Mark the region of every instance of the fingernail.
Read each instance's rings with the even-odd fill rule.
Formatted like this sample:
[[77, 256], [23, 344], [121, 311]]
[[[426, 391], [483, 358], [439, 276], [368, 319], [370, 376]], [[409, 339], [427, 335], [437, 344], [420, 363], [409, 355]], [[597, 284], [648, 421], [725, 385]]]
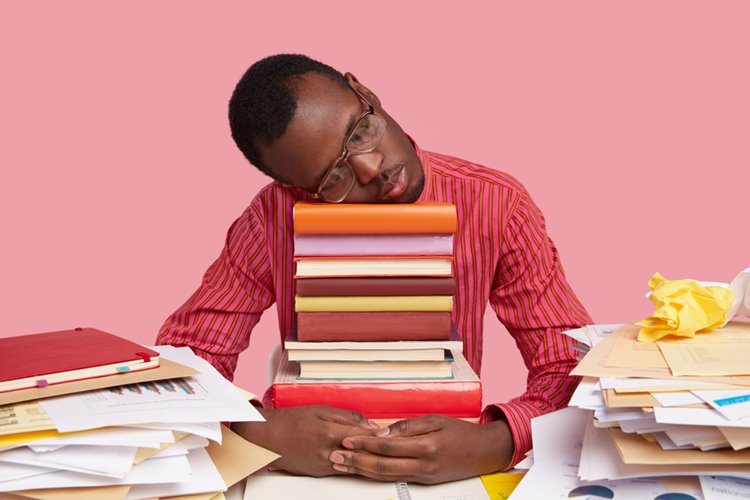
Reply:
[[368, 420], [368, 425], [373, 429], [379, 429], [380, 427], [378, 424], [370, 420]]
[[343, 439], [342, 445], [344, 448], [351, 449], [353, 448], [353, 444], [351, 440], [347, 439], [345, 439], [344, 441]]
[[341, 472], [348, 472], [348, 467], [342, 465], [335, 464], [332, 466], [334, 470]]
[[335, 452], [332, 452], [329, 458], [334, 464], [343, 464], [345, 459], [344, 458], [343, 454], [339, 452], [333, 451]]
[[383, 437], [389, 435], [390, 433], [390, 429], [389, 427], [385, 427], [385, 428], [380, 429], [374, 434], [379, 437]]

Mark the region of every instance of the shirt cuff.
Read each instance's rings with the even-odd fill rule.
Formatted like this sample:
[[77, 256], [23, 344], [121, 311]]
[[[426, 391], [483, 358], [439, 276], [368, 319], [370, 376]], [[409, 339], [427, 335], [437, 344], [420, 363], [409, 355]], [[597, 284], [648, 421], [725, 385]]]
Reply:
[[510, 430], [514, 448], [511, 459], [507, 466], [502, 470], [510, 470], [519, 462], [525, 458], [526, 454], [532, 447], [530, 419], [540, 414], [539, 409], [528, 403], [514, 402], [515, 403], [496, 404], [488, 405], [483, 411], [480, 418], [480, 423], [484, 424], [503, 419], [506, 421]]

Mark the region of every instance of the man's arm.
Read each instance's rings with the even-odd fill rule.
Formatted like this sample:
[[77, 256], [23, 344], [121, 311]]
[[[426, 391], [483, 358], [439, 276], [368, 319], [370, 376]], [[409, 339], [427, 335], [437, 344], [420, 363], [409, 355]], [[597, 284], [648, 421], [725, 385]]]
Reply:
[[544, 216], [525, 190], [520, 190], [513, 210], [505, 227], [501, 254], [490, 297], [490, 304], [515, 340], [528, 371], [526, 393], [506, 403], [490, 405], [483, 411], [482, 422], [488, 422], [503, 419], [507, 421], [514, 442], [514, 452], [508, 466], [515, 465], [531, 447], [530, 419], [566, 406], [579, 380], [568, 375], [577, 362], [571, 339], [561, 333], [565, 330], [592, 323], [591, 319], [566, 280], [557, 250], [547, 233]]
[[239, 354], [248, 346], [251, 329], [258, 323], [262, 314], [275, 300], [267, 247], [262, 223], [251, 206], [229, 229], [224, 247], [218, 259], [208, 268], [198, 289], [183, 305], [167, 318], [157, 337], [156, 343], [190, 347], [196, 354], [209, 361], [227, 380], [232, 380]]
[[[252, 206], [231, 226], [222, 253], [206, 272], [199, 288], [179, 309], [168, 318], [158, 334], [157, 343], [189, 347], [198, 355], [208, 360], [227, 379], [232, 380], [238, 356], [248, 345], [251, 331], [263, 313], [276, 299], [272, 261], [274, 256], [286, 255], [283, 248], [285, 235], [275, 233], [277, 226], [266, 227], [268, 218], [263, 192], [254, 200]], [[345, 437], [358, 434], [372, 434], [375, 430], [360, 413], [319, 406], [282, 409], [260, 409], [267, 422], [234, 424], [233, 429], [247, 439], [283, 455], [273, 465], [291, 472], [318, 476], [336, 473], [328, 459], [329, 453], [340, 445]], [[288, 193], [280, 190], [274, 198], [283, 204]]]

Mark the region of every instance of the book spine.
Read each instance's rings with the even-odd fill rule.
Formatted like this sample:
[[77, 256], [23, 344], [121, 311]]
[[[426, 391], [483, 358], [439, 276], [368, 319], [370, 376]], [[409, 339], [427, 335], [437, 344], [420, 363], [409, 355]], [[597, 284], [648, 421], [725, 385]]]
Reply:
[[456, 232], [457, 224], [455, 205], [438, 203], [388, 204], [345, 204], [297, 203], [294, 208], [294, 234], [451, 234]]
[[391, 277], [385, 278], [375, 277], [373, 278], [310, 278], [296, 281], [296, 295], [301, 296], [328, 296], [357, 295], [380, 296], [407, 295], [454, 295], [456, 291], [456, 279], [451, 277], [445, 278], [405, 278]]
[[317, 341], [349, 341], [424, 340], [449, 340], [451, 335], [451, 312], [299, 312], [297, 316], [297, 339], [304, 342]]
[[294, 256], [362, 256], [367, 255], [374, 256], [425, 255], [451, 255], [453, 251], [453, 235], [392, 234], [340, 235], [296, 234], [294, 238]]
[[411, 418], [433, 413], [459, 418], [474, 418], [480, 415], [482, 407], [481, 381], [451, 382], [434, 382], [410, 381], [394, 383], [383, 382], [373, 383], [334, 383], [274, 384], [272, 388], [275, 408], [282, 408], [306, 405], [328, 405], [340, 408], [358, 411], [368, 418]]
[[382, 277], [395, 276], [449, 277], [453, 276], [453, 256], [409, 256], [389, 257], [367, 256], [349, 257], [345, 258], [316, 256], [314, 257], [294, 257], [295, 267], [295, 278], [326, 278], [335, 277], [378, 276]]
[[295, 301], [295, 312], [364, 312], [371, 311], [375, 312], [398, 311], [423, 311], [450, 312], [452, 308], [452, 296], [344, 296], [322, 297], [312, 297], [296, 296]]

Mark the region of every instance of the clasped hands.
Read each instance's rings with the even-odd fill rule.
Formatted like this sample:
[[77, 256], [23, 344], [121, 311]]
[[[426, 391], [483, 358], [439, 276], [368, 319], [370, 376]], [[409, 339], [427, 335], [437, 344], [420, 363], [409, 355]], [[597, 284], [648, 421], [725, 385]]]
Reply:
[[481, 425], [439, 415], [432, 415], [399, 421], [387, 427], [380, 428], [357, 412], [324, 406], [307, 406], [290, 408], [260, 410], [267, 421], [263, 423], [246, 423], [233, 426], [245, 438], [280, 454], [281, 458], [273, 463], [272, 467], [293, 473], [320, 477], [335, 474], [358, 475], [382, 481], [404, 481], [431, 484], [461, 479], [500, 470], [508, 464], [514, 449], [507, 424], [503, 420]]

